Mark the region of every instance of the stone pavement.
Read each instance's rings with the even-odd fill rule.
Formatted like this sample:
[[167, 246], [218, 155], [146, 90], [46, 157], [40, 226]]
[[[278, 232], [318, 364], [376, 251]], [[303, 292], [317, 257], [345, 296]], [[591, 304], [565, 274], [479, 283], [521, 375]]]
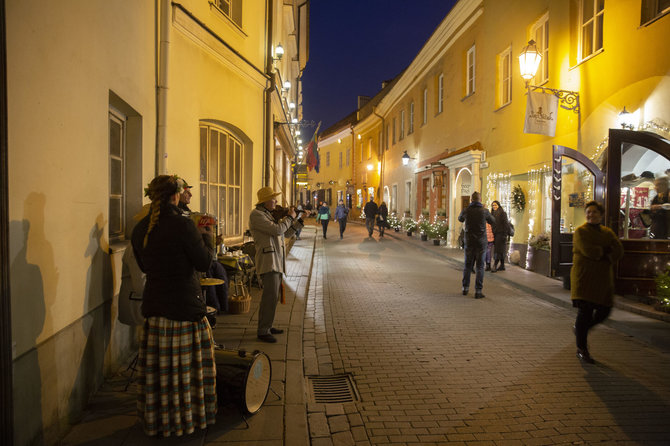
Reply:
[[136, 389], [133, 383], [125, 390], [130, 372], [125, 371], [107, 380], [90, 403], [84, 416], [74, 427], [60, 445], [114, 446], [165, 445], [218, 445], [310, 445], [307, 425], [302, 344], [303, 322], [313, 254], [315, 229], [307, 226], [302, 233], [302, 239], [295, 242], [287, 258], [287, 274], [285, 279], [286, 303], [278, 305], [274, 327], [285, 329], [285, 333], [277, 336], [278, 342], [272, 345], [256, 340], [257, 312], [261, 291], [252, 287], [252, 302], [250, 312], [245, 314], [227, 314], [217, 316], [217, 323], [213, 331], [215, 340], [227, 349], [252, 351], [259, 350], [267, 354], [271, 360], [272, 372], [271, 390], [260, 412], [247, 417], [248, 427], [236, 406], [232, 404], [219, 408], [216, 424], [187, 436], [162, 439], [149, 438], [144, 434], [136, 414]]
[[[670, 355], [655, 346], [667, 339], [668, 323], [616, 310], [609, 325], [596, 328], [589, 338], [596, 365], [582, 365], [575, 356], [574, 336], [571, 331], [575, 313], [568, 305], [560, 283], [517, 268], [485, 276], [485, 300], [460, 295], [461, 264], [457, 253], [404, 236], [368, 239], [361, 226], [349, 225], [344, 240], [317, 238], [313, 268], [322, 284], [314, 293], [314, 314], [324, 338], [316, 346], [316, 367], [324, 366], [324, 373], [351, 373], [361, 400], [341, 407], [309, 404], [308, 415], [312, 444], [403, 444], [522, 445], [545, 444], [670, 444]], [[624, 326], [637, 333], [648, 332], [645, 339], [625, 333]]]
[[[581, 365], [574, 355], [573, 313], [560, 282], [514, 267], [496, 274], [486, 273], [484, 291], [487, 297], [479, 301], [460, 293], [462, 252], [432, 245], [401, 233], [388, 233], [384, 239], [367, 239], [363, 226], [349, 224], [344, 240], [338, 240], [336, 225], [330, 225], [329, 239], [323, 240], [320, 229], [307, 226], [289, 254], [286, 305], [279, 305], [276, 326], [287, 330], [273, 346], [255, 341], [258, 290], [253, 290], [252, 310], [247, 314], [219, 316], [214, 337], [228, 349], [262, 350], [271, 357], [273, 370], [272, 392], [260, 412], [248, 418], [249, 428], [233, 405], [221, 407], [215, 425], [186, 437], [155, 440], [146, 437], [137, 421], [133, 385], [125, 392], [127, 372], [108, 380], [93, 400], [85, 416], [61, 444], [66, 445], [126, 445], [177, 444], [302, 445], [453, 444], [472, 445], [593, 444], [670, 444], [670, 355], [668, 323], [616, 309], [607, 324], [594, 330], [589, 340], [597, 365]], [[305, 376], [349, 374], [356, 386], [360, 400], [343, 404], [318, 404], [309, 402]]]

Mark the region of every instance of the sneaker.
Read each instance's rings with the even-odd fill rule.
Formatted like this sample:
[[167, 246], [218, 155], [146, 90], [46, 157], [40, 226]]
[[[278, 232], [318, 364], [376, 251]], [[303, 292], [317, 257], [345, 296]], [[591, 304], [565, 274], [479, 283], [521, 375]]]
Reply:
[[483, 295], [481, 291], [477, 291], [475, 294], [475, 299], [480, 299], [485, 297], [485, 295]]
[[469, 289], [467, 288], [463, 288], [462, 290], [462, 294], [465, 295], [467, 295], [469, 291]]
[[592, 364], [596, 363], [595, 362], [588, 352], [588, 350], [582, 349], [577, 349], [576, 356], [582, 361], [586, 363]]
[[264, 342], [271, 343], [276, 343], [277, 341], [275, 337], [271, 334], [267, 333], [269, 334], [258, 335], [257, 338], [262, 341]]

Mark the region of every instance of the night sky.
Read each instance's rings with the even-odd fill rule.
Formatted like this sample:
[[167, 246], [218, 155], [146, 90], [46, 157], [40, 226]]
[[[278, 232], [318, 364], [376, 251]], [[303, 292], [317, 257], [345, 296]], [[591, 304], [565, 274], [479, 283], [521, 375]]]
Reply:
[[303, 115], [304, 120], [322, 121], [321, 132], [356, 109], [358, 95], [373, 96], [381, 90], [381, 81], [392, 79], [408, 66], [438, 25], [458, 0], [312, 0], [310, 4], [310, 52], [308, 62], [303, 74]]

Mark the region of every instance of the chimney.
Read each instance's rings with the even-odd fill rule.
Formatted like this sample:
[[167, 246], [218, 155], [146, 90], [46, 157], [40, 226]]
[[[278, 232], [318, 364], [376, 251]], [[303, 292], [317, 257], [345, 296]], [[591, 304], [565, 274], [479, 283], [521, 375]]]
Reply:
[[361, 96], [359, 95], [357, 101], [358, 99], [358, 108], [359, 110], [363, 107], [370, 101], [371, 97], [367, 96]]

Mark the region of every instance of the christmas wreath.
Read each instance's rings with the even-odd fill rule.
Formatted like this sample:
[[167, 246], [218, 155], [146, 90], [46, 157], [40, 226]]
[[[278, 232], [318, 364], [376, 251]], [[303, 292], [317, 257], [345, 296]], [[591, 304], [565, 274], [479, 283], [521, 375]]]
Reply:
[[519, 213], [523, 211], [525, 207], [525, 196], [523, 191], [520, 185], [515, 185], [512, 190], [512, 194], [511, 201], [512, 207], [515, 211]]

